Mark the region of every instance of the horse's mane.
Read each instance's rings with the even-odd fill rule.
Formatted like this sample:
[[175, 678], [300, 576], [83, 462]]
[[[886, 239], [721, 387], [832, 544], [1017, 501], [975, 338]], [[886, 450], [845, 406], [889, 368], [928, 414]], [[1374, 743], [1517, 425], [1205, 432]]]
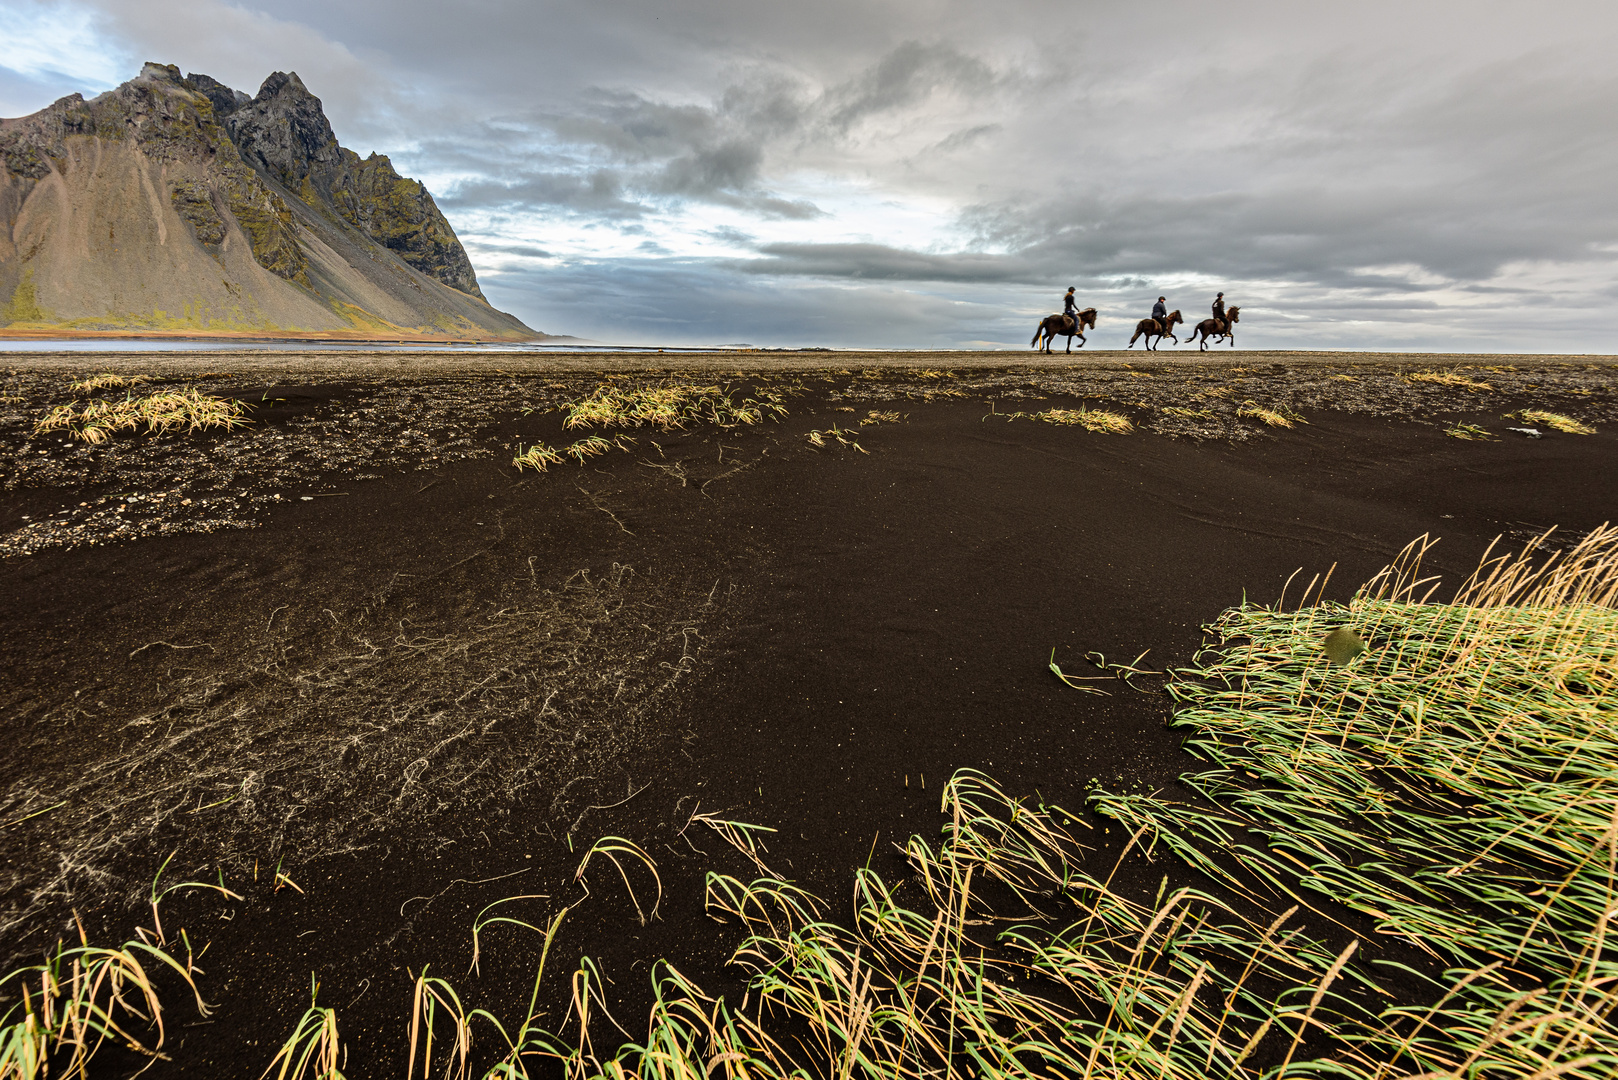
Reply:
[[1234, 321], [1240, 310], [1240, 306], [1231, 306], [1227, 312], [1227, 317]]

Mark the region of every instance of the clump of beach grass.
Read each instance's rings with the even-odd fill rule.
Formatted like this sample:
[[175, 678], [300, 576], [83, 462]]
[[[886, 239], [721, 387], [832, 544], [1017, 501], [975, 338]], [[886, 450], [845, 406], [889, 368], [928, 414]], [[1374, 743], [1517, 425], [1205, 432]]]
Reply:
[[[1467, 974], [1410, 1036], [1404, 1053], [1420, 1049], [1447, 1075], [1471, 1075], [1498, 1052], [1528, 1075], [1615, 1067], [1618, 962], [1604, 943], [1618, 894], [1612, 871], [1618, 830], [1618, 530], [1603, 526], [1564, 554], [1548, 553], [1540, 540], [1511, 556], [1488, 555], [1447, 604], [1430, 602], [1437, 580], [1420, 572], [1430, 540], [1422, 537], [1346, 604], [1318, 603], [1290, 611], [1248, 604], [1228, 611], [1209, 629], [1216, 639], [1189, 677], [1169, 686], [1183, 707], [1175, 723], [1193, 731], [1185, 746], [1213, 766], [1181, 780], [1214, 807], [1101, 792], [1091, 798], [1096, 810], [1156, 838], [1194, 866], [1250, 896], [1328, 897], [1370, 917], [1378, 929]], [[1341, 649], [1345, 627], [1363, 648]], [[1403, 1005], [1391, 1012], [1412, 1019], [1418, 1012]]]
[[127, 396], [121, 400], [93, 400], [79, 404], [68, 404], [55, 407], [33, 427], [35, 436], [63, 429], [72, 438], [94, 445], [104, 443], [115, 433], [138, 430], [143, 425], [148, 433], [162, 433], [174, 428], [191, 432], [214, 428], [233, 429], [248, 422], [241, 402], [210, 397], [193, 388], [185, 391], [165, 391], [139, 397]]
[[574, 458], [576, 462], [582, 465], [588, 458], [604, 454], [612, 448], [612, 443], [599, 436], [590, 436], [570, 444], [562, 453]]
[[20, 997], [0, 1019], [0, 1076], [8, 1080], [32, 1080], [53, 1075], [86, 1075], [90, 1061], [108, 1041], [149, 1058], [167, 1060], [165, 1015], [153, 975], [157, 968], [168, 967], [192, 990], [199, 1013], [205, 1017], [210, 1013], [196, 986], [190, 964], [183, 966], [160, 947], [134, 939], [117, 948], [91, 946], [79, 925], [79, 945], [65, 949], [60, 943], [45, 963], [16, 970], [0, 980], [0, 994]]
[[1260, 405], [1249, 399], [1236, 409], [1238, 416], [1257, 420], [1271, 427], [1292, 428], [1301, 423], [1308, 423], [1302, 416], [1289, 411]]
[[1445, 429], [1444, 434], [1449, 437], [1470, 441], [1488, 441], [1496, 438], [1483, 427], [1473, 424], [1457, 424]]
[[[868, 867], [855, 871], [852, 911], [847, 923], [828, 917], [829, 904], [794, 884], [768, 875], [749, 881], [720, 872], [707, 874], [704, 910], [743, 935], [730, 960], [750, 976], [742, 1006], [708, 993], [666, 959], [652, 968], [654, 997], [644, 1034], [609, 1052], [591, 1035], [603, 974], [589, 957], [580, 958], [560, 1035], [525, 1026], [491, 1076], [664, 1077], [805, 1078], [1081, 1077], [1265, 1080], [1320, 1074], [1362, 1080], [1402, 1077], [1606, 1075], [1617, 1064], [1603, 978], [1558, 996], [1518, 992], [1502, 961], [1450, 972], [1433, 986], [1432, 1001], [1387, 1005], [1389, 961], [1364, 962], [1359, 940], [1329, 946], [1303, 924], [1306, 905], [1282, 894], [1283, 909], [1250, 920], [1208, 892], [1163, 883], [1149, 903], [1112, 887], [1123, 860], [1142, 857], [1148, 827], [1136, 827], [1116, 861], [1087, 868], [1086, 847], [1062, 824], [1074, 814], [1011, 797], [981, 773], [965, 768], [945, 786], [941, 840], [912, 836], [902, 849], [910, 872], [902, 890]], [[1299, 889], [1296, 872], [1276, 883]]]
[[1544, 426], [1560, 432], [1572, 434], [1594, 434], [1596, 429], [1564, 414], [1538, 409], [1524, 409], [1512, 414], [1508, 414], [1507, 419], [1515, 419], [1521, 422], [1538, 426]]
[[1057, 425], [1080, 426], [1092, 432], [1108, 434], [1127, 434], [1133, 431], [1133, 425], [1127, 417], [1120, 413], [1101, 409], [1069, 409], [1053, 408], [1031, 414], [1034, 419]]
[[141, 385], [151, 381], [149, 377], [140, 375], [124, 376], [113, 373], [103, 373], [71, 382], [70, 388], [74, 393], [87, 394], [105, 389]]
[[901, 413], [893, 410], [870, 410], [865, 418], [859, 420], [860, 426], [870, 426], [885, 423], [899, 423], [902, 419]]
[[278, 1051], [260, 1078], [264, 1080], [273, 1073], [278, 1080], [343, 1080], [341, 1068], [346, 1066], [346, 1051], [339, 1038], [336, 1009], [318, 1006], [318, 983], [311, 973], [310, 987], [311, 997], [310, 1005], [295, 1025], [292, 1033]]
[[848, 429], [843, 429], [835, 425], [825, 430], [814, 429], [805, 434], [810, 445], [818, 449], [830, 446], [833, 440], [839, 445], [868, 455], [868, 451], [852, 438], [858, 432]]
[[563, 457], [557, 450], [541, 442], [536, 442], [525, 450], [519, 442], [518, 451], [512, 462], [513, 466], [519, 470], [530, 468], [540, 472], [545, 472], [549, 465], [562, 463]]
[[1491, 391], [1495, 389], [1492, 385], [1480, 380], [1476, 380], [1456, 372], [1428, 370], [1405, 374], [1401, 377], [1410, 382], [1419, 382], [1467, 389], [1477, 391]]
[[564, 426], [570, 430], [593, 427], [630, 427], [653, 426], [666, 431], [681, 428], [694, 422], [710, 423], [722, 427], [759, 424], [766, 418], [779, 419], [788, 415], [781, 394], [758, 389], [755, 396], [734, 400], [734, 392], [717, 385], [702, 385], [670, 382], [664, 384], [634, 388], [604, 383], [586, 398], [563, 404]]

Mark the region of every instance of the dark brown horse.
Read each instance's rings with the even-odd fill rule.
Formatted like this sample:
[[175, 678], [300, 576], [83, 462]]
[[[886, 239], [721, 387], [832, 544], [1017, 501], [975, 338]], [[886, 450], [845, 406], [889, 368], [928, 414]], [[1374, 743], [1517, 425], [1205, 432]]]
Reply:
[[1097, 312], [1095, 308], [1091, 307], [1078, 312], [1077, 319], [1069, 316], [1053, 314], [1042, 321], [1030, 345], [1039, 347], [1042, 335], [1044, 339], [1043, 352], [1050, 352], [1050, 345], [1055, 336], [1064, 335], [1068, 338], [1066, 351], [1071, 352], [1073, 336], [1078, 336], [1081, 348], [1086, 340], [1083, 331], [1085, 327], [1094, 328], [1096, 324]]
[[1201, 350], [1205, 351], [1207, 339], [1211, 336], [1222, 338], [1228, 336], [1230, 345], [1234, 347], [1233, 325], [1239, 321], [1239, 307], [1233, 306], [1228, 309], [1225, 320], [1216, 320], [1212, 318], [1203, 320], [1193, 328], [1188, 341], [1200, 335], [1199, 343]]
[[1141, 320], [1137, 325], [1136, 332], [1126, 347], [1132, 347], [1136, 340], [1144, 336], [1146, 349], [1156, 351], [1151, 339], [1157, 337], [1159, 344], [1163, 336], [1173, 337], [1177, 345], [1180, 341], [1172, 331], [1172, 325], [1184, 322], [1180, 311], [1176, 309], [1162, 320], [1151, 318]]

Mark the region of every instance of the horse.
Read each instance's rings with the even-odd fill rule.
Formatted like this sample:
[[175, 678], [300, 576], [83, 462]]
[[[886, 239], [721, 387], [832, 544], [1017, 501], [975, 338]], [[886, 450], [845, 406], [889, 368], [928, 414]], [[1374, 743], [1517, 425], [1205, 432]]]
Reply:
[[1145, 348], [1156, 352], [1151, 340], [1154, 336], [1160, 341], [1163, 336], [1173, 337], [1177, 345], [1180, 341], [1172, 331], [1172, 325], [1184, 322], [1181, 312], [1177, 309], [1163, 319], [1149, 318], [1140, 321], [1127, 347], [1131, 347], [1138, 338], [1145, 336]]
[[1239, 307], [1233, 306], [1228, 309], [1225, 320], [1205, 319], [1194, 327], [1187, 341], [1201, 334], [1199, 343], [1201, 350], [1205, 351], [1207, 339], [1211, 336], [1222, 338], [1228, 336], [1230, 344], [1234, 348], [1233, 325], [1239, 321]]
[[1078, 312], [1076, 319], [1069, 316], [1053, 314], [1042, 321], [1031, 342], [1031, 347], [1039, 346], [1042, 334], [1045, 340], [1043, 351], [1049, 353], [1052, 340], [1058, 335], [1064, 335], [1068, 338], [1066, 351], [1071, 352], [1073, 336], [1078, 336], [1081, 348], [1086, 340], [1083, 330], [1086, 326], [1093, 329], [1096, 325], [1097, 311], [1092, 307]]

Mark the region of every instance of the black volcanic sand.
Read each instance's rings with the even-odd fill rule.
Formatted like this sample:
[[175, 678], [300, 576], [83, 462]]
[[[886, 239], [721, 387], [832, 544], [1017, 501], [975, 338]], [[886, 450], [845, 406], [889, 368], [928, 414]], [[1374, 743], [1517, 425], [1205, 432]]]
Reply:
[[[1086, 650], [1162, 668], [1190, 663], [1204, 623], [1244, 597], [1266, 604], [1336, 564], [1325, 596], [1340, 600], [1422, 532], [1443, 537], [1428, 565], [1457, 584], [1496, 535], [1511, 545], [1553, 524], [1575, 537], [1611, 518], [1618, 500], [1612, 368], [1549, 363], [1464, 372], [1488, 391], [1407, 381], [1385, 365], [1139, 368], [979, 369], [950, 376], [855, 369], [730, 377], [739, 397], [761, 387], [786, 395], [787, 419], [746, 429], [632, 430], [633, 447], [536, 475], [508, 465], [516, 443], [569, 441], [553, 405], [599, 385], [590, 373], [294, 377], [170, 375], [222, 395], [254, 399], [252, 426], [228, 435], [125, 436], [104, 452], [30, 439], [31, 418], [68, 397], [62, 374], [20, 367], [7, 376], [2, 540], [55, 515], [85, 527], [0, 561], [0, 692], [7, 745], [0, 793], [0, 920], [7, 968], [34, 961], [82, 915], [92, 940], [112, 944], [153, 923], [144, 901], [162, 858], [176, 851], [163, 883], [222, 878], [243, 900], [182, 888], [162, 902], [163, 928], [202, 951], [200, 986], [217, 1009], [206, 1022], [172, 992], [168, 1072], [231, 1077], [261, 1071], [306, 1004], [311, 971], [339, 1015], [352, 1077], [393, 1075], [404, 1065], [411, 979], [428, 963], [475, 1004], [518, 1024], [539, 952], [536, 935], [506, 924], [484, 931], [480, 975], [469, 975], [472, 918], [497, 898], [540, 894], [496, 910], [539, 924], [570, 903], [541, 996], [558, 1027], [579, 956], [598, 959], [618, 1021], [642, 1033], [651, 962], [664, 957], [712, 991], [740, 990], [723, 963], [738, 935], [703, 915], [703, 874], [754, 872], [694, 810], [772, 826], [765, 862], [846, 912], [852, 870], [868, 861], [893, 881], [906, 875], [895, 841], [937, 833], [939, 787], [959, 767], [981, 768], [1012, 792], [1079, 810], [1088, 785], [1169, 790], [1188, 767], [1158, 678], [1091, 697], [1061, 686], [1046, 663], [1091, 676]], [[663, 893], [657, 917], [642, 927], [616, 870], [592, 863], [587, 892], [573, 877], [584, 850], [605, 834], [633, 839], [657, 861]], [[1117, 437], [1002, 414], [1084, 406], [1124, 411], [1144, 430]], [[1597, 435], [1512, 436], [1503, 412], [1548, 407], [1599, 423]], [[1127, 865], [1119, 881], [1148, 901], [1163, 874], [1196, 877], [1161, 858]], [[1274, 430], [1235, 415], [1243, 400], [1298, 412], [1308, 423]], [[1088, 818], [1093, 865], [1110, 868], [1122, 831]], [[140, 540], [132, 493], [171, 497]], [[650, 873], [625, 864], [643, 907], [657, 899]], [[1445, 438], [1454, 422], [1482, 424], [1498, 441]], [[805, 439], [836, 424], [862, 449]]]

